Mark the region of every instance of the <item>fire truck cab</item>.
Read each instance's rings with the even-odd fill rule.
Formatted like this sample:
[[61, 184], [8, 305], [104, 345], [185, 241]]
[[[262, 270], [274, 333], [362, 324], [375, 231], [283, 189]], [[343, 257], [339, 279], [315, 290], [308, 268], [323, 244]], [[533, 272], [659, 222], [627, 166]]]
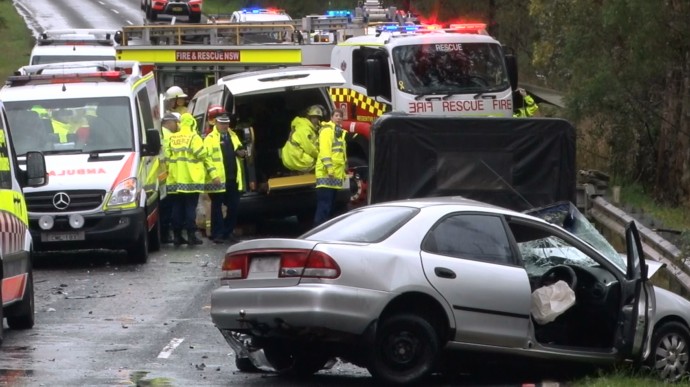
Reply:
[[152, 74], [143, 75], [137, 62], [76, 62], [22, 67], [17, 73], [21, 75], [10, 76], [0, 92], [0, 99], [4, 102], [13, 139], [21, 161], [28, 150], [41, 151], [45, 156], [50, 181], [45, 186], [26, 189], [29, 226], [36, 250], [87, 249], [126, 249], [130, 261], [142, 263], [147, 261], [149, 250], [157, 250], [160, 246], [158, 211], [159, 200], [165, 195], [165, 171], [160, 160], [161, 136], [158, 100], [155, 82]]

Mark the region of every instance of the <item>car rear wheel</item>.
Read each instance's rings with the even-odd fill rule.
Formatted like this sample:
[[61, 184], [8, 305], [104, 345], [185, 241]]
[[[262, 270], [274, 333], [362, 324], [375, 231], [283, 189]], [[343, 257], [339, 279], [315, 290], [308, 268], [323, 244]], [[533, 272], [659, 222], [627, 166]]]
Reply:
[[260, 371], [251, 361], [249, 358], [244, 358], [236, 357], [235, 360], [235, 365], [237, 369], [241, 372], [250, 373], [254, 373]]
[[32, 270], [29, 270], [25, 292], [21, 301], [17, 304], [10, 307], [7, 314], [7, 322], [10, 329], [15, 329], [19, 330], [30, 329], [34, 326], [35, 318], [34, 320], [35, 310], [34, 291]]
[[298, 346], [298, 344], [291, 345], [287, 343], [281, 342], [267, 346], [263, 348], [266, 358], [271, 365], [279, 374], [294, 377], [299, 377], [312, 375], [322, 369], [331, 358], [317, 348], [311, 347]]
[[690, 354], [690, 332], [683, 324], [676, 322], [667, 322], [654, 331], [651, 342], [651, 353], [644, 363], [653, 373], [664, 380], [673, 382], [678, 381], [687, 376], [689, 370]]
[[201, 14], [191, 14], [189, 17], [190, 24], [191, 23], [200, 23], [201, 19]]
[[399, 314], [386, 319], [381, 324], [376, 334], [368, 367], [369, 372], [376, 378], [386, 383], [397, 384], [416, 384], [429, 375], [435, 367], [440, 347], [438, 336], [432, 325], [422, 317], [410, 314]]

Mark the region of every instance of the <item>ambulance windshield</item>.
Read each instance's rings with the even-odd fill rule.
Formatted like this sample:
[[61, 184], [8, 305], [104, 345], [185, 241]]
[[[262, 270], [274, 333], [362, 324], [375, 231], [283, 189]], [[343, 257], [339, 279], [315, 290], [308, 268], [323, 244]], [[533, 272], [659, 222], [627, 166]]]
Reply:
[[117, 59], [114, 55], [34, 55], [31, 59], [31, 64], [34, 65], [57, 63], [80, 61], [112, 61]]
[[486, 92], [495, 92], [505, 90], [510, 87], [509, 80], [501, 49], [498, 44], [481, 43], [438, 43], [436, 44], [408, 45], [395, 47], [392, 52], [393, 59], [396, 71], [398, 89], [403, 92], [417, 95], [440, 94], [447, 95]]
[[31, 150], [43, 152], [47, 154], [74, 153], [84, 153], [133, 150], [134, 146], [130, 106], [128, 97], [94, 97], [76, 99], [45, 99], [33, 101], [18, 101], [5, 103], [11, 134], [17, 154], [21, 155]]

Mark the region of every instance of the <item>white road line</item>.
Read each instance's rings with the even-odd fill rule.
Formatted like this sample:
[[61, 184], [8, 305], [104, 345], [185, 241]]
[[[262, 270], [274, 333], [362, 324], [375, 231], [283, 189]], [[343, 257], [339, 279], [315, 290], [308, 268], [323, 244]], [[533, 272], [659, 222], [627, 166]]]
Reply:
[[111, 11], [117, 14], [119, 14], [119, 11], [115, 10], [116, 9], [111, 9]]
[[99, 1], [98, 2], [99, 4], [104, 5], [105, 5], [105, 2]]
[[163, 359], [168, 359], [171, 354], [184, 340], [184, 338], [173, 338], [168, 345], [166, 345], [156, 358]]
[[129, 25], [133, 25], [134, 24], [130, 21], [128, 20], [126, 21]]

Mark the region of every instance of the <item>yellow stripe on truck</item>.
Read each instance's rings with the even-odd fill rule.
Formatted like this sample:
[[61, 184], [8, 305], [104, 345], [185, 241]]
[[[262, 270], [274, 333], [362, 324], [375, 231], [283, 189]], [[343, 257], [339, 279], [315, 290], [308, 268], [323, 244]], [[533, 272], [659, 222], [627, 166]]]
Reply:
[[153, 63], [157, 64], [174, 63], [212, 63], [271, 64], [291, 64], [300, 65], [302, 61], [301, 49], [284, 49], [280, 50], [272, 49], [241, 49], [241, 50], [225, 48], [197, 49], [135, 49], [117, 49], [117, 60], [138, 61], [142, 63]]
[[387, 108], [386, 104], [377, 101], [363, 94], [351, 89], [345, 88], [330, 88], [329, 91], [331, 97], [334, 102], [339, 102], [354, 103], [357, 107], [366, 111], [376, 116], [379, 116], [386, 112]]

